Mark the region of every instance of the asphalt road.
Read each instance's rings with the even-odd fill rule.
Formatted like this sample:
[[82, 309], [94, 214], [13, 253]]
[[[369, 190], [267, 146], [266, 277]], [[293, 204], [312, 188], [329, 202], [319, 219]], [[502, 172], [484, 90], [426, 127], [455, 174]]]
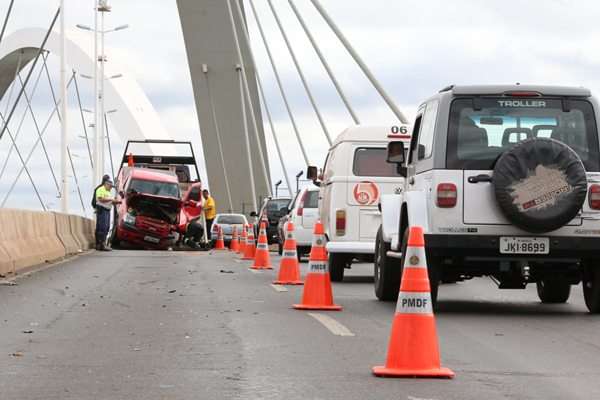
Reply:
[[116, 251], [109, 254], [92, 253], [21, 278], [15, 286], [0, 286], [0, 396], [1, 400], [58, 399], [380, 399], [486, 399], [600, 399], [600, 317], [587, 315], [580, 287], [574, 288], [569, 304], [548, 306], [539, 304], [534, 287], [524, 291], [498, 291], [490, 280], [481, 279], [441, 287], [437, 321], [443, 364], [456, 372], [455, 380], [382, 379], [371, 376], [371, 366], [383, 363], [395, 304], [377, 302], [373, 294], [370, 265], [361, 265], [352, 270], [345, 282], [333, 285], [336, 302], [344, 306], [344, 311], [314, 315], [289, 308], [300, 299], [302, 287], [289, 287], [287, 292], [277, 292], [270, 284], [276, 272], [250, 273], [247, 262], [239, 262], [230, 254]]

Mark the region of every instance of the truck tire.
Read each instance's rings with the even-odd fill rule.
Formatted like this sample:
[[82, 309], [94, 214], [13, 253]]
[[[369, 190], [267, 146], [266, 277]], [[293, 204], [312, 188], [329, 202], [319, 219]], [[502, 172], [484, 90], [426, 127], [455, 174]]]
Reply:
[[500, 156], [495, 165], [492, 181], [497, 202], [504, 216], [517, 227], [533, 233], [543, 233], [555, 230], [567, 224], [578, 214], [586, 198], [587, 192], [587, 180], [585, 168], [579, 156], [567, 145], [551, 138], [531, 138], [520, 142]]
[[330, 275], [330, 280], [333, 282], [339, 282], [343, 281], [344, 271], [349, 261], [349, 257], [347, 254], [335, 253], [329, 253], [328, 264], [329, 271]]
[[[434, 308], [436, 307], [437, 301], [438, 291], [440, 279], [440, 274], [441, 258], [433, 256], [426, 251], [428, 275], [430, 286], [430, 291], [431, 301]], [[406, 227], [403, 235], [402, 246], [402, 255], [400, 269], [400, 284], [403, 269], [405, 264], [405, 258], [408, 239], [409, 231], [409, 227]]]
[[569, 281], [556, 279], [544, 279], [536, 283], [538, 296], [543, 304], [550, 304], [566, 303], [570, 295], [571, 285]]
[[590, 313], [595, 314], [600, 313], [600, 272], [598, 269], [600, 265], [600, 260], [596, 259], [597, 260], [584, 260], [583, 265], [584, 269], [583, 274], [583, 280], [582, 284], [585, 303]]
[[376, 298], [381, 301], [396, 301], [398, 297], [401, 273], [402, 269], [399, 261], [387, 256], [387, 251], [390, 250], [390, 245], [383, 240], [382, 227], [380, 226], [376, 237], [375, 246], [374, 269], [374, 286]]

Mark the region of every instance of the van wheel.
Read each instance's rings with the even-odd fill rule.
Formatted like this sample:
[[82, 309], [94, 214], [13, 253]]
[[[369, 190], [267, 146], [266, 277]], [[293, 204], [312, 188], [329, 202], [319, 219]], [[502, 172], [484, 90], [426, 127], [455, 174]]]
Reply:
[[548, 279], [544, 279], [536, 283], [538, 296], [542, 303], [549, 304], [566, 303], [570, 295], [571, 286], [568, 280]]
[[390, 245], [383, 240], [382, 231], [382, 227], [380, 226], [376, 236], [375, 247], [374, 272], [374, 286], [376, 297], [382, 301], [393, 301], [397, 300], [399, 289], [401, 274], [401, 266], [392, 258], [387, 256], [387, 251], [390, 250]]
[[583, 263], [584, 271], [582, 284], [585, 303], [590, 313], [596, 314], [600, 313], [600, 271], [598, 271], [600, 260], [585, 260]]
[[[435, 309], [437, 303], [438, 291], [440, 281], [441, 265], [441, 258], [432, 256], [429, 252], [426, 252], [428, 275], [430, 286], [430, 293], [432, 305]], [[402, 243], [402, 252], [401, 265], [400, 271], [403, 271], [403, 267], [405, 264], [405, 258], [407, 246], [409, 231], [409, 227], [406, 227], [404, 233]], [[401, 281], [401, 275], [400, 277], [400, 283]]]
[[328, 260], [329, 266], [330, 280], [334, 282], [342, 282], [344, 275], [344, 271], [347, 265], [349, 260], [349, 256], [345, 254], [335, 253], [330, 253]]

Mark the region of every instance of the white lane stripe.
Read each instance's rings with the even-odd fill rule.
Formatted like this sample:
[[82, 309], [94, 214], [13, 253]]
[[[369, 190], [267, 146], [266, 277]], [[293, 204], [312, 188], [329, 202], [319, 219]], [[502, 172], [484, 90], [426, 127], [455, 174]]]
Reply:
[[336, 320], [327, 315], [316, 313], [308, 313], [308, 315], [314, 318], [329, 330], [333, 334], [339, 336], [356, 336], [349, 329], [342, 324]]
[[249, 271], [253, 273], [260, 274], [258, 273], [262, 273], [262, 270], [259, 270], [248, 268]]
[[275, 291], [280, 292], [288, 292], [288, 289], [285, 287], [281, 285], [270, 284], [272, 285], [270, 285]]

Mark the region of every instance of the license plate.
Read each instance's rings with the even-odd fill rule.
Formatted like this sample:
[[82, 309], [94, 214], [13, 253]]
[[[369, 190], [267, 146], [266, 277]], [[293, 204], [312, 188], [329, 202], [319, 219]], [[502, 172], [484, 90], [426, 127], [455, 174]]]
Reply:
[[150, 236], [146, 236], [144, 237], [144, 241], [145, 241], [157, 244], [158, 242], [159, 244], [160, 240], [161, 239]]
[[539, 237], [500, 237], [500, 247], [499, 249], [501, 254], [549, 254], [549, 249], [550, 245], [549, 238]]

